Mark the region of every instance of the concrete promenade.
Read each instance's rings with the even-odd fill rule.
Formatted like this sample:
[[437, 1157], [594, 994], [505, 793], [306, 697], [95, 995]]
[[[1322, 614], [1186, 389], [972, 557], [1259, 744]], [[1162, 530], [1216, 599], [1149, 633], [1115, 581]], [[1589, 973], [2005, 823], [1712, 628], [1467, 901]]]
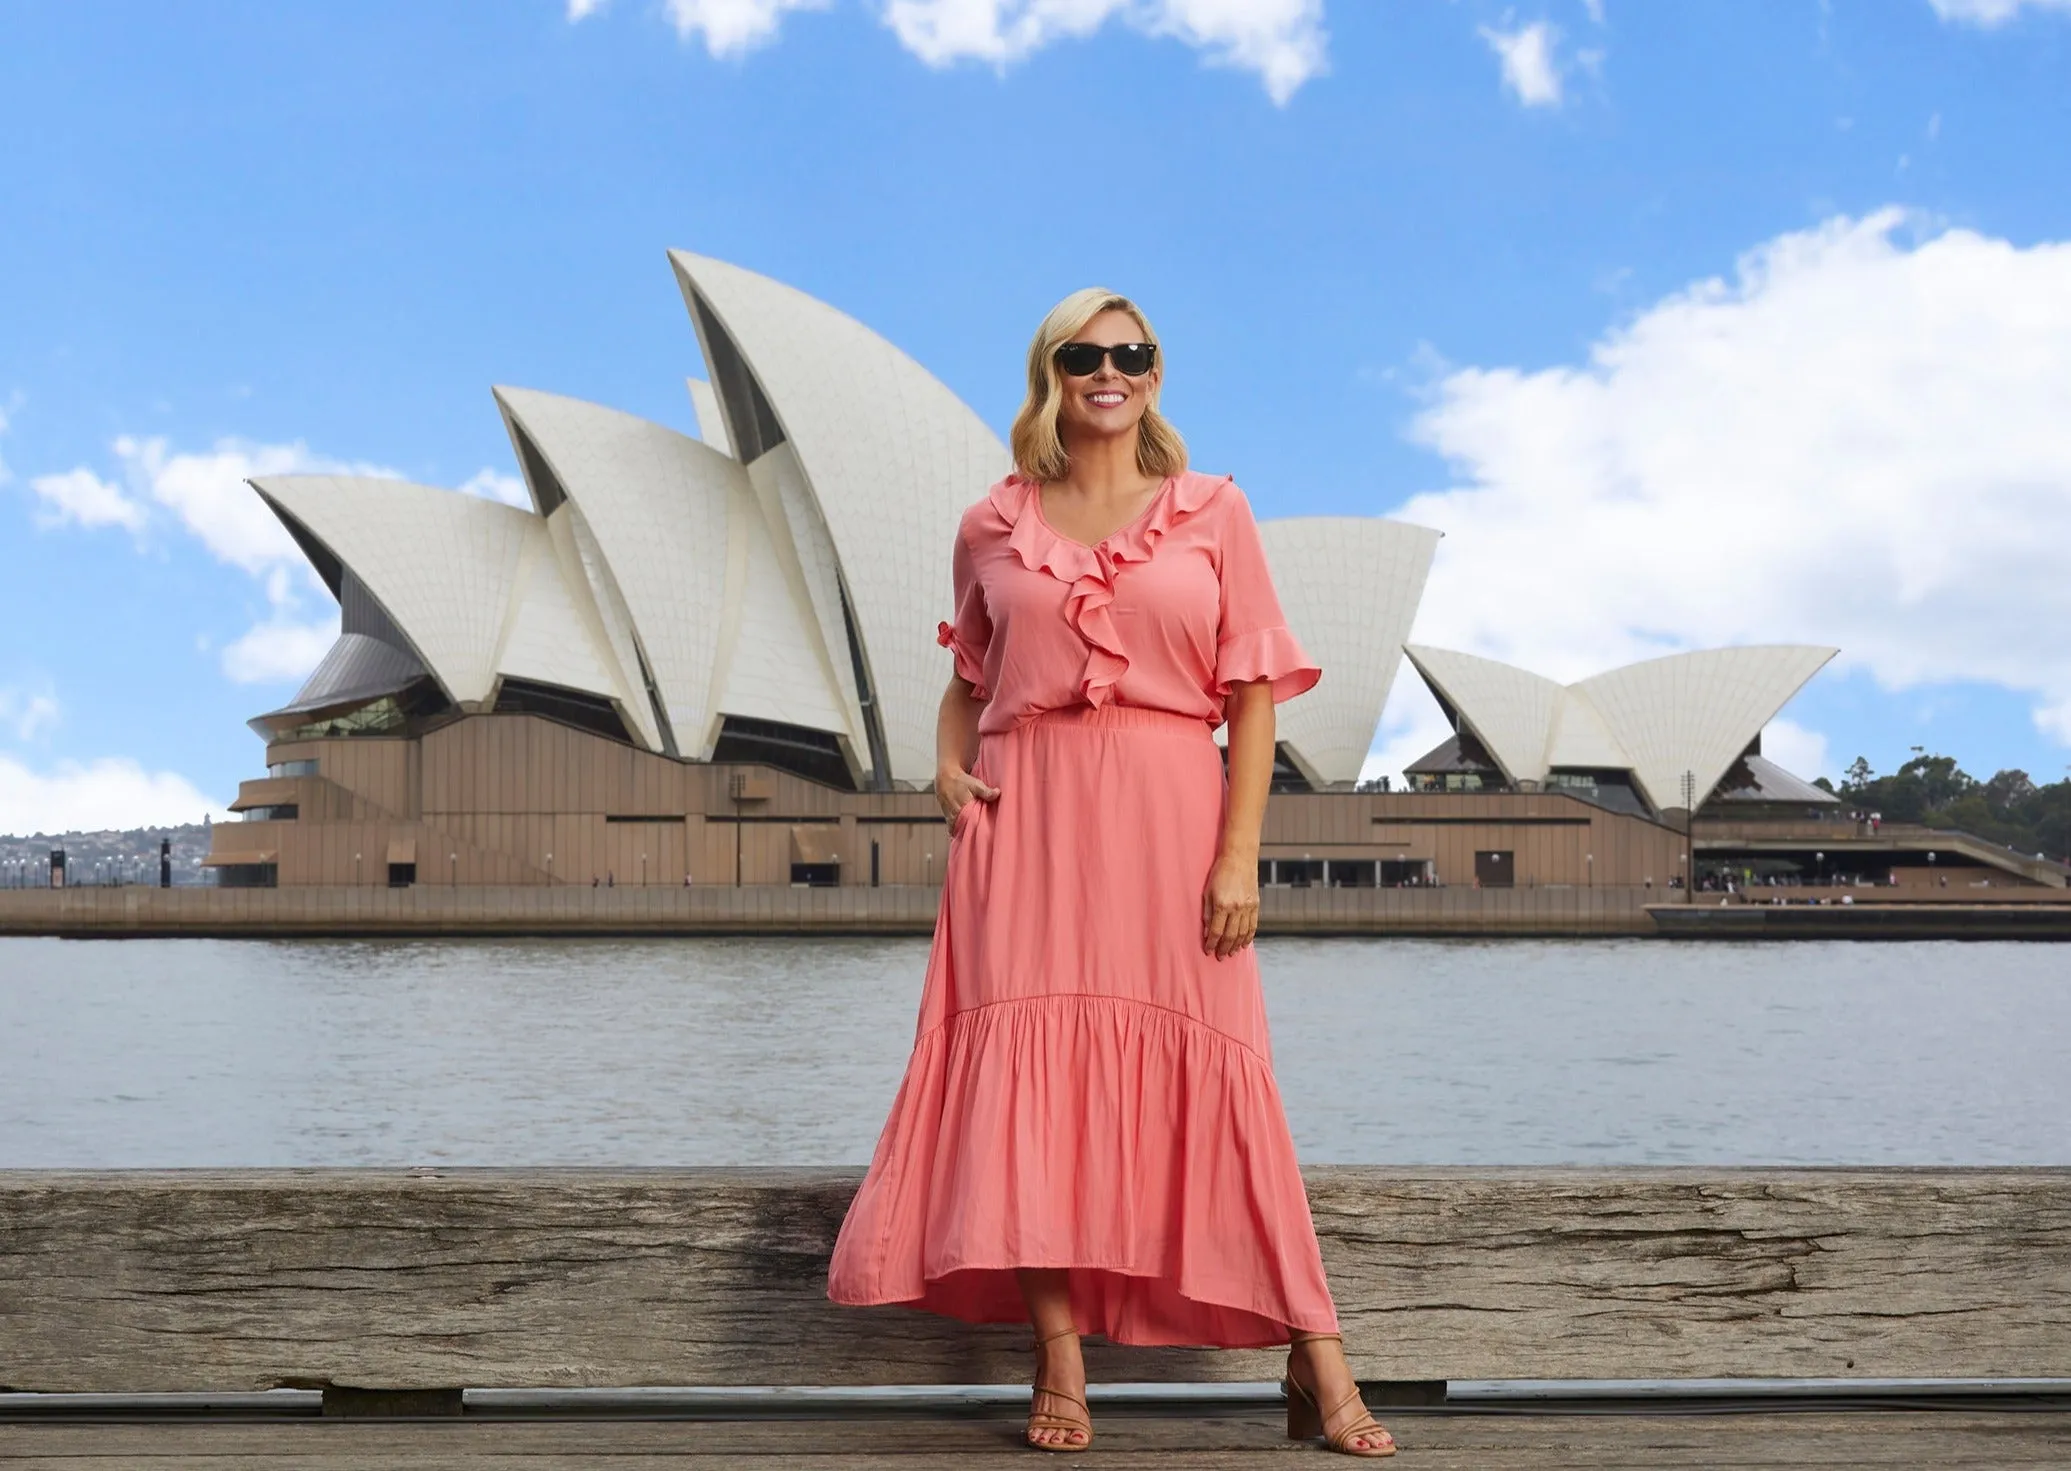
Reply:
[[[353, 886], [248, 889], [115, 887], [0, 891], [0, 934], [92, 938], [285, 938], [409, 936], [926, 935], [932, 931], [941, 892], [935, 887], [584, 887], [420, 885], [408, 888]], [[2056, 890], [2005, 890], [1986, 903], [1973, 894], [1939, 900], [1881, 890], [1843, 906], [1839, 891], [1789, 889], [1787, 904], [1731, 902], [1706, 894], [1688, 906], [1658, 888], [1376, 889], [1308, 887], [1262, 891], [1262, 935], [1496, 938], [1631, 937], [1702, 939], [2071, 939], [2071, 904]]]
[[[565, 936], [742, 934], [927, 934], [932, 932], [941, 890], [928, 886], [840, 887], [448, 887], [426, 884], [405, 888], [354, 886], [247, 889], [120, 887], [0, 891], [0, 934], [71, 937]], [[1640, 888], [1434, 889], [1309, 888], [1268, 888], [1262, 892], [1262, 933], [1284, 935], [1378, 935], [1479, 937], [1644, 936], [1656, 933], [1645, 906], [1662, 892]]]

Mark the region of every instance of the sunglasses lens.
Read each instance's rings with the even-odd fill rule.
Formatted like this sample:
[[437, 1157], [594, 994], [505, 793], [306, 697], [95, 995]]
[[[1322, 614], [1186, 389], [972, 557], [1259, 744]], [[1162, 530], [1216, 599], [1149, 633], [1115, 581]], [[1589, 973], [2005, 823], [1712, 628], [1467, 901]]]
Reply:
[[1104, 351], [1097, 344], [1081, 343], [1068, 343], [1058, 349], [1056, 359], [1058, 366], [1066, 373], [1072, 376], [1089, 376], [1099, 370]]
[[1126, 376], [1137, 377], [1144, 375], [1151, 369], [1155, 351], [1149, 344], [1135, 343], [1117, 346], [1111, 349], [1111, 359], [1116, 369]]

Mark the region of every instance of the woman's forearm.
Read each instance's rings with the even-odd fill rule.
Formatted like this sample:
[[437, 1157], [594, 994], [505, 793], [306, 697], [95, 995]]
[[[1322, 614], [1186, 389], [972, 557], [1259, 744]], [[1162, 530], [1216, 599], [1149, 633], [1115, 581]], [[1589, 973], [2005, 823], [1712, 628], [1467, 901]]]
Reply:
[[1255, 863], [1274, 763], [1276, 736], [1275, 712], [1269, 682], [1259, 681], [1233, 685], [1225, 706], [1228, 734], [1228, 783], [1219, 855]]
[[968, 773], [976, 761], [979, 743], [978, 722], [985, 703], [973, 698], [973, 686], [961, 677], [952, 675], [938, 708], [937, 737], [937, 764], [938, 778], [951, 768], [958, 772]]

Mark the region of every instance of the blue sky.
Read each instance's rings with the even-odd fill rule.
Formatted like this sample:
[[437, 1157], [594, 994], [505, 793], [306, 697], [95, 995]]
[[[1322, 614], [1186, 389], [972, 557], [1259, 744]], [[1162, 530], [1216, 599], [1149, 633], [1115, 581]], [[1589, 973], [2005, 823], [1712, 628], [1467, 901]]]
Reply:
[[[682, 246], [777, 276], [843, 308], [905, 347], [1004, 431], [1028, 332], [1056, 297], [1095, 280], [1138, 296], [1169, 343], [1168, 405], [1203, 468], [1237, 473], [1262, 515], [1396, 512], [1447, 531], [1416, 636], [1570, 677], [1667, 649], [1749, 641], [1833, 642], [1845, 652], [1788, 710], [1771, 748], [1801, 770], [1835, 772], [1858, 752], [1888, 770], [1916, 744], [2053, 780], [2071, 755], [2071, 0], [1544, 0], [646, 0], [168, 6], [0, 1], [0, 219], [0, 831], [198, 815], [262, 764], [244, 718], [284, 701], [324, 643], [330, 609], [237, 480], [252, 468], [354, 464], [509, 495], [515, 472], [488, 385], [551, 388], [691, 429], [682, 377], [702, 369], [662, 252]], [[1373, 769], [1391, 769], [1436, 738], [1436, 710], [1406, 676], [1383, 724]]]

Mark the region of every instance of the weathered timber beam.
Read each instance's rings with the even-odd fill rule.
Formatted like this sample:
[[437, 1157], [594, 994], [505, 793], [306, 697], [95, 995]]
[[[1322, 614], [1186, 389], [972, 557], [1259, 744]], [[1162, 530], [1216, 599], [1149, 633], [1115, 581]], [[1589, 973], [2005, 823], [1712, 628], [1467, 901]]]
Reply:
[[[906, 1310], [839, 1310], [823, 1300], [825, 1261], [858, 1172], [780, 1169], [0, 1171], [0, 1387], [45, 1391], [244, 1390], [288, 1385], [431, 1390], [471, 1387], [1005, 1382], [1026, 1375], [1025, 1328], [970, 1328]], [[2071, 1169], [1459, 1169], [1323, 1168], [1307, 1172], [1312, 1208], [1357, 1371], [1367, 1379], [1745, 1376], [2071, 1376]], [[1263, 1379], [1277, 1372], [1271, 1354], [1095, 1348], [1090, 1368], [1101, 1379]]]

